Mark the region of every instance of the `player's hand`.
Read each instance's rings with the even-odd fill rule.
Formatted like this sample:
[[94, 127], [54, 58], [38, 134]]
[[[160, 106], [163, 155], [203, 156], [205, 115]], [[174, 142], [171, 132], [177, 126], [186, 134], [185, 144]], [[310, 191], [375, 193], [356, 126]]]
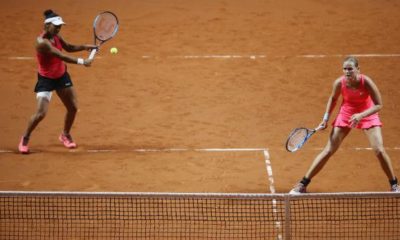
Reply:
[[90, 51], [94, 49], [96, 49], [96, 51], [99, 51], [99, 46], [95, 45], [87, 44], [89, 45], [85, 45], [85, 50]]
[[363, 117], [361, 117], [363, 116], [359, 113], [352, 115], [349, 121], [352, 128], [356, 127]]
[[84, 64], [83, 65], [87, 67], [90, 67], [92, 62], [93, 62], [93, 59], [90, 59], [88, 58], [84, 60]]
[[327, 126], [327, 121], [323, 121], [325, 120], [321, 121], [321, 122], [317, 127], [316, 129], [318, 129], [322, 130], [326, 129], [328, 125]]

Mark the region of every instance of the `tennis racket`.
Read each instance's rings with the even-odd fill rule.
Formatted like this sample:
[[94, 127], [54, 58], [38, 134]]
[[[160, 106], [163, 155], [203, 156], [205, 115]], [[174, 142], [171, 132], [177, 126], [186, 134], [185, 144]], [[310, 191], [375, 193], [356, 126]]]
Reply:
[[[94, 44], [100, 47], [102, 44], [111, 39], [115, 36], [118, 31], [119, 23], [117, 16], [113, 13], [109, 11], [104, 11], [97, 15], [95, 19], [93, 24], [94, 40]], [[89, 55], [89, 59], [93, 59], [98, 49], [93, 49]]]
[[322, 129], [322, 127], [320, 126], [314, 129], [310, 129], [302, 127], [294, 129], [290, 134], [286, 142], [286, 147], [287, 151], [292, 152], [294, 152], [298, 150], [306, 143], [308, 139], [310, 139], [313, 134]]

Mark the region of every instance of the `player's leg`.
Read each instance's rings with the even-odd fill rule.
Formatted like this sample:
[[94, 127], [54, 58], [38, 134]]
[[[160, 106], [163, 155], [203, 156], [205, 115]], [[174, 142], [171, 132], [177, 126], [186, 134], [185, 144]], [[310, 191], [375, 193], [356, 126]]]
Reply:
[[66, 87], [68, 88], [64, 88], [58, 89], [56, 90], [57, 94], [63, 103], [66, 108], [67, 111], [64, 120], [64, 125], [63, 132], [60, 136], [59, 138], [62, 143], [68, 148], [72, 148], [76, 147], [76, 144], [74, 143], [70, 134], [71, 129], [75, 119], [78, 107], [77, 106], [77, 100], [75, 91], [73, 87]]
[[60, 98], [67, 110], [64, 121], [64, 130], [63, 128], [64, 133], [69, 134], [71, 129], [74, 122], [78, 107], [77, 106], [77, 100], [75, 91], [73, 87], [67, 87], [69, 88], [65, 88], [56, 90], [57, 94]]
[[339, 147], [344, 139], [348, 134], [351, 130], [350, 128], [346, 128], [334, 127], [331, 132], [327, 143], [323, 150], [317, 155], [308, 170], [306, 174], [301, 181], [297, 184], [295, 186], [290, 192], [291, 194], [302, 193], [306, 192], [306, 186], [310, 183], [312, 178], [319, 173], [324, 166], [332, 155], [336, 152]]
[[393, 186], [397, 188], [397, 179], [394, 173], [390, 157], [389, 156], [386, 152], [383, 145], [383, 140], [381, 131], [381, 127], [377, 126], [378, 127], [374, 127], [367, 129], [363, 130], [367, 136], [371, 146], [376, 156], [379, 160], [380, 164], [382, 168], [389, 180], [391, 187], [392, 185], [392, 190], [396, 190], [397, 189], [393, 189]]
[[37, 93], [37, 107], [36, 111], [31, 117], [28, 123], [28, 125], [20, 141], [19, 146], [19, 151], [22, 153], [28, 153], [29, 151], [28, 143], [30, 138], [30, 136], [33, 131], [37, 126], [45, 117], [47, 113], [51, 97], [51, 92], [41, 92]]
[[307, 178], [311, 180], [315, 175], [317, 175], [324, 166], [328, 160], [337, 150], [346, 136], [347, 136], [351, 129], [350, 128], [346, 128], [334, 127], [331, 132], [328, 142], [322, 151], [316, 157], [307, 172], [305, 176]]

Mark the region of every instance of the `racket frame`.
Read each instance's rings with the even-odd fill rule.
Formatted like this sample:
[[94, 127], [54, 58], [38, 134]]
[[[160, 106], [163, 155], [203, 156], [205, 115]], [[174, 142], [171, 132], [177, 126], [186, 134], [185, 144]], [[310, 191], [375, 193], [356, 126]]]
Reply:
[[[308, 139], [310, 139], [312, 135], [323, 128], [322, 126], [318, 126], [317, 128], [313, 129], [311, 129], [303, 127], [296, 128], [290, 133], [285, 145], [287, 151], [292, 152], [294, 152], [300, 149], [306, 143]], [[304, 129], [308, 132], [307, 133], [302, 142], [298, 144], [297, 145], [294, 149], [289, 149], [288, 145], [291, 138], [297, 131], [301, 130]]]
[[[115, 36], [118, 31], [119, 26], [119, 22], [118, 18], [113, 12], [109, 11], [104, 11], [98, 14], [93, 22], [93, 30], [94, 40], [94, 44], [98, 46], [98, 48], [92, 50], [89, 56], [89, 59], [93, 59], [100, 46], [107, 41], [111, 39]], [[96, 25], [97, 21], [102, 14], [103, 14], [106, 13], [113, 15], [115, 18], [117, 23], [115, 28], [112, 34], [109, 38], [103, 40], [99, 38], [96, 34]], [[97, 39], [99, 42], [99, 44], [97, 44]]]

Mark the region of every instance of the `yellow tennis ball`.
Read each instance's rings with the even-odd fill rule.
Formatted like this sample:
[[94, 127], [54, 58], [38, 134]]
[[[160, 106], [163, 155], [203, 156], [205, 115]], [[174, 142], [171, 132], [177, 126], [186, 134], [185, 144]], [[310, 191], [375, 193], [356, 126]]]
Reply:
[[112, 47], [110, 50], [110, 53], [113, 54], [117, 54], [118, 53], [118, 49], [116, 47]]

